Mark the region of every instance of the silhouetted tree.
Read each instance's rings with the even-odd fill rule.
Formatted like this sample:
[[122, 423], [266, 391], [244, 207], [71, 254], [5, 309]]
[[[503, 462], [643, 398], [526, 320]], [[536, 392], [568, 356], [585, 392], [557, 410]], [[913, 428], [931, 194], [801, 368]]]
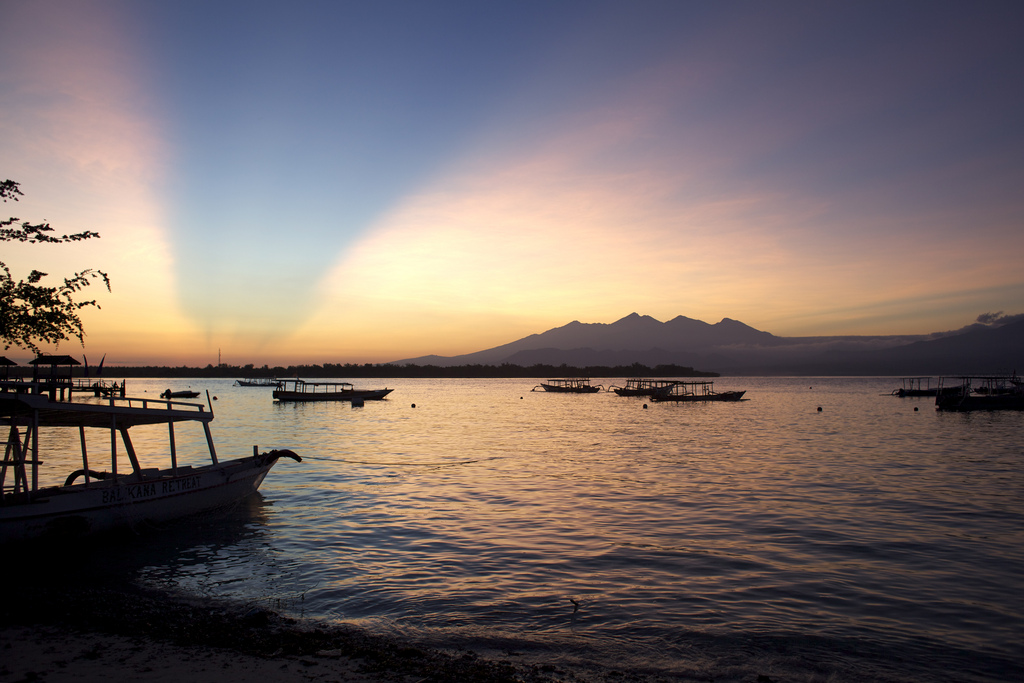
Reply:
[[[63, 280], [63, 284], [52, 287], [42, 284], [42, 280], [47, 274], [33, 269], [25, 279], [15, 281], [7, 264], [0, 260], [0, 337], [6, 350], [13, 346], [30, 349], [37, 354], [41, 352], [38, 344], [51, 343], [56, 345], [75, 336], [84, 345], [84, 329], [78, 313], [83, 307], [92, 306], [99, 307], [95, 300], [75, 302], [75, 295], [98, 278], [110, 289], [109, 277], [102, 271], [87, 269]], [[75, 242], [100, 236], [90, 231], [56, 237], [50, 234], [53, 230], [48, 223], [32, 224], [15, 217], [0, 222], [0, 242], [16, 241], [34, 244]], [[0, 183], [0, 196], [5, 204], [8, 200], [17, 201], [19, 196], [23, 196], [18, 183], [8, 179]]]

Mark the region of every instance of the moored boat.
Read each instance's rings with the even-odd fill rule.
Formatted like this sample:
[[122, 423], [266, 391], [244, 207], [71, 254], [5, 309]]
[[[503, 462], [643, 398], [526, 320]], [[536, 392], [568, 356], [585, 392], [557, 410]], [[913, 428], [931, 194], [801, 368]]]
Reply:
[[667, 391], [679, 381], [675, 380], [658, 380], [642, 378], [628, 378], [625, 387], [611, 386], [610, 390], [620, 396], [648, 396]]
[[710, 401], [739, 401], [746, 392], [733, 390], [720, 392], [714, 390], [713, 381], [679, 381], [665, 391], [651, 395], [649, 400], [657, 402], [664, 401], [687, 402]]
[[545, 382], [534, 387], [531, 391], [535, 391], [539, 388], [546, 392], [567, 393], [594, 393], [598, 392], [603, 388], [602, 385], [590, 385], [590, 378], [562, 378], [560, 379], [549, 379]]
[[347, 401], [380, 400], [385, 398], [394, 389], [357, 389], [349, 382], [309, 382], [299, 379], [289, 379], [280, 381], [273, 393], [273, 399], [280, 401]]
[[902, 386], [895, 389], [891, 392], [893, 396], [904, 397], [936, 396], [938, 391], [938, 387], [931, 387], [931, 377], [907, 377], [901, 379]]
[[191, 398], [195, 398], [199, 396], [201, 392], [190, 390], [186, 390], [172, 391], [170, 388], [160, 394], [161, 398], [168, 399]]
[[936, 409], [958, 411], [989, 410], [1024, 410], [1024, 384], [1017, 374], [1006, 376], [963, 376], [952, 378], [940, 378], [936, 399]]
[[244, 378], [235, 380], [234, 386], [245, 387], [278, 387], [282, 381], [274, 378]]
[[126, 393], [126, 380], [119, 385], [116, 381], [110, 382], [100, 379], [93, 380], [89, 378], [73, 378], [73, 385], [75, 393], [80, 393], [87, 392], [92, 394], [97, 397], [105, 397], [116, 396], [125, 397]]
[[[255, 492], [280, 457], [302, 460], [290, 450], [272, 450], [261, 454], [255, 445], [251, 456], [219, 461], [209, 426], [214, 416], [203, 405], [144, 398], [109, 398], [100, 403], [57, 401], [37, 393], [0, 394], [0, 426], [6, 433], [4, 456], [0, 466], [0, 543], [48, 538], [70, 538], [121, 528], [141, 528], [229, 505]], [[40, 485], [41, 456], [68, 442], [69, 430], [76, 430], [81, 444], [81, 468], [70, 473], [61, 485]], [[143, 467], [143, 459], [150, 455], [137, 453], [128, 432], [135, 426], [167, 425], [168, 433], [167, 452], [158, 455], [169, 458], [169, 467]], [[199, 424], [205, 433], [209, 465], [180, 464], [175, 438], [175, 425], [182, 423]], [[108, 449], [110, 472], [91, 470], [90, 451], [86, 446], [86, 434], [99, 432]], [[118, 435], [129, 464], [128, 472], [119, 461]], [[52, 436], [53, 447], [46, 445]]]

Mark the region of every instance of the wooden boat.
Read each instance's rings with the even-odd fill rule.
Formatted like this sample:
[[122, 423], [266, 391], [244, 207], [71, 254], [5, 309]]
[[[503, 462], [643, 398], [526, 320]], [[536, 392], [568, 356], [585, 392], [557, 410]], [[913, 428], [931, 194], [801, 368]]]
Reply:
[[564, 378], [562, 379], [549, 379], [544, 383], [536, 386], [530, 391], [535, 391], [539, 388], [548, 392], [573, 393], [594, 393], [598, 392], [603, 388], [602, 385], [591, 385], [589, 378]]
[[907, 378], [902, 378], [902, 386], [892, 391], [892, 395], [902, 397], [935, 396], [938, 391], [938, 387], [931, 387], [931, 377], [909, 377]]
[[245, 387], [278, 387], [282, 381], [274, 378], [243, 378], [235, 381], [234, 386]]
[[[302, 460], [288, 449], [260, 453], [255, 445], [251, 456], [219, 461], [209, 428], [214, 415], [202, 405], [152, 399], [109, 398], [100, 403], [56, 401], [37, 393], [0, 394], [0, 428], [7, 432], [3, 459], [0, 463], [0, 543], [41, 539], [63, 539], [123, 528], [137, 529], [229, 505], [255, 492], [275, 463], [282, 457]], [[70, 473], [62, 485], [39, 485], [41, 457], [46, 451], [48, 438], [59, 448], [68, 442], [69, 430], [77, 430], [81, 446], [81, 468]], [[169, 456], [169, 467], [144, 468], [128, 433], [133, 427], [165, 424], [169, 433], [166, 452], [160, 456]], [[211, 464], [195, 466], [178, 464], [174, 427], [182, 422], [203, 427]], [[90, 451], [86, 446], [86, 434], [98, 432], [109, 453], [110, 472], [91, 470]], [[118, 448], [118, 434], [131, 469], [124, 471]]]
[[712, 381], [679, 381], [665, 391], [651, 395], [649, 400], [657, 402], [664, 401], [687, 402], [710, 401], [739, 401], [746, 391], [733, 391], [715, 392]]
[[170, 391], [172, 390], [168, 389], [166, 391], [160, 394], [161, 398], [169, 399], [188, 398], [195, 398], [199, 396], [201, 392], [189, 390]]
[[625, 387], [620, 388], [615, 386], [610, 387], [611, 391], [620, 396], [648, 396], [667, 391], [678, 382], [675, 380], [658, 380], [638, 378], [628, 378]]
[[346, 401], [377, 400], [384, 399], [393, 389], [357, 389], [349, 382], [309, 382], [299, 379], [281, 380], [273, 394], [273, 399], [280, 401]]
[[936, 398], [936, 409], [958, 411], [987, 410], [1024, 410], [1024, 382], [1016, 374], [1009, 376], [963, 376], [955, 378], [940, 378]]
[[119, 384], [116, 381], [110, 382], [101, 379], [79, 378], [74, 378], [73, 383], [74, 393], [90, 393], [97, 397], [107, 397], [116, 396], [125, 397], [126, 393], [126, 381]]

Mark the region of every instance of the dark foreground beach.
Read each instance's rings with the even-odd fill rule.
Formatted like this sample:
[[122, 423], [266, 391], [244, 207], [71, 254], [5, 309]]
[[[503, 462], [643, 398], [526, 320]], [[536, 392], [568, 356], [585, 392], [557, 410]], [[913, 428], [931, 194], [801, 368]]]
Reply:
[[[569, 671], [550, 665], [531, 665], [485, 659], [470, 651], [441, 651], [347, 627], [292, 619], [271, 611], [207, 599], [179, 597], [145, 589], [90, 585], [86, 576], [79, 589], [63, 580], [48, 582], [42, 577], [19, 590], [10, 591], [12, 574], [5, 571], [7, 593], [0, 612], [0, 681], [7, 683], [78, 683], [110, 681], [220, 683], [243, 680], [276, 683], [311, 681], [359, 683], [660, 683], [683, 680], [716, 683], [781, 683], [781, 679], [736, 666], [720, 675], [666, 679], [637, 672], [610, 670], [598, 676]], [[65, 573], [74, 560], [66, 557]]]
[[[348, 628], [300, 622], [266, 610], [176, 598], [161, 593], [87, 586], [77, 589], [36, 584], [12, 594], [7, 581], [7, 595], [0, 617], [0, 681], [78, 681], [192, 681], [197, 683], [248, 680], [270, 683], [289, 681], [344, 681], [352, 683], [477, 681], [481, 683], [583, 681], [574, 675], [551, 667], [528, 667], [482, 659], [471, 652], [451, 653], [428, 649]], [[618, 673], [612, 675], [616, 681], [648, 680]]]

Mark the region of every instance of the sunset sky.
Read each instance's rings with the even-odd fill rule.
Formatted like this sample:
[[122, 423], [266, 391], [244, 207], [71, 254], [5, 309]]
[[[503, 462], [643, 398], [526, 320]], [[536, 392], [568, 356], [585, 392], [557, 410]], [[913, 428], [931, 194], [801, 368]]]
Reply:
[[128, 364], [264, 363], [382, 362], [428, 354], [455, 355], [489, 348], [577, 320], [610, 323], [635, 311], [664, 321], [682, 315], [714, 323], [728, 316], [777, 335], [921, 334], [964, 327], [986, 312], [1024, 313], [1024, 2], [572, 2], [350, 2], [3, 0], [0, 4], [0, 177], [21, 182], [22, 201], [0, 205], [2, 215], [52, 223], [59, 233], [96, 230], [102, 239], [62, 247], [0, 244], [1, 258], [20, 279], [33, 267], [61, 277], [90, 266], [110, 273], [113, 291], [90, 288], [103, 308], [86, 312], [86, 346], [64, 343], [59, 352]]

